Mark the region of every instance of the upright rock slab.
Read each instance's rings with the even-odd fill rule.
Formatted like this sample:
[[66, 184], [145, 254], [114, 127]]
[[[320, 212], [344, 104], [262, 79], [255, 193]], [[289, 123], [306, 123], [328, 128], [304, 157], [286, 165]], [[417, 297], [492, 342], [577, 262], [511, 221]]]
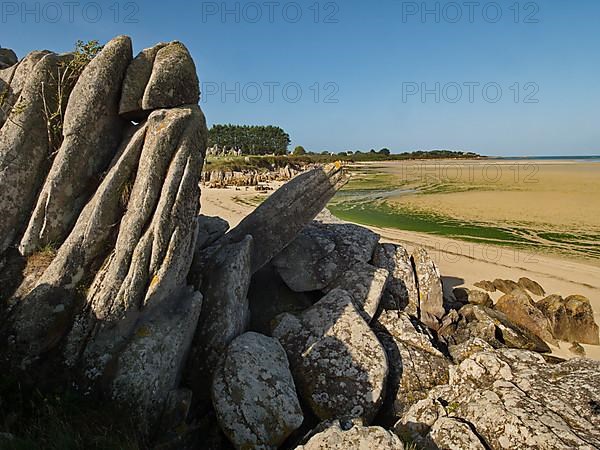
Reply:
[[61, 244], [67, 236], [84, 206], [98, 187], [103, 173], [114, 157], [123, 136], [124, 121], [118, 116], [118, 103], [125, 72], [132, 58], [132, 44], [130, 38], [122, 36], [111, 40], [96, 57], [87, 65], [72, 92], [66, 109], [63, 130], [64, 139], [40, 194], [19, 248], [23, 255], [29, 255], [48, 244]]
[[376, 267], [380, 267], [386, 269], [390, 272], [390, 279], [387, 285], [382, 301], [383, 308], [387, 310], [398, 310], [403, 311], [414, 317], [418, 317], [419, 299], [413, 266], [409, 255], [405, 248], [399, 245], [391, 244], [379, 244], [376, 249], [373, 258], [373, 263]]
[[239, 241], [248, 235], [252, 236], [255, 244], [252, 261], [252, 273], [256, 273], [259, 269], [263, 267], [295, 239], [299, 232], [317, 216], [340, 188], [348, 181], [340, 165], [332, 165], [324, 168], [318, 168], [300, 175], [282, 187], [272, 195], [234, 229], [229, 232], [219, 244], [225, 244]]
[[250, 269], [253, 241], [251, 236], [247, 236], [244, 240], [239, 243], [225, 246], [218, 251], [209, 265], [204, 269], [205, 273], [203, 284], [201, 290], [204, 296], [204, 304], [191, 352], [188, 361], [186, 372], [186, 380], [196, 396], [196, 400], [208, 399], [208, 388], [212, 381], [212, 376], [220, 360], [230, 343], [237, 337], [246, 331], [249, 321], [249, 309], [247, 296], [251, 277]]
[[294, 241], [283, 250], [273, 261], [273, 265], [289, 287], [296, 292], [306, 292], [324, 289], [356, 264], [369, 262], [372, 258], [379, 236], [367, 229], [353, 224], [327, 224], [315, 222], [301, 231]]
[[439, 270], [424, 248], [419, 248], [413, 253], [412, 257], [416, 278], [419, 295], [419, 317], [422, 322], [434, 330], [438, 330], [440, 326], [440, 321], [445, 313], [443, 305], [443, 291], [441, 277]]
[[212, 387], [212, 396], [219, 423], [225, 433], [237, 449], [277, 449], [289, 435], [301, 426], [304, 418], [297, 396], [285, 351], [278, 341], [256, 333], [247, 333], [234, 340], [224, 354], [223, 361], [219, 364]]
[[354, 305], [352, 297], [346, 292], [341, 290], [334, 290], [308, 310], [297, 316], [285, 314], [279, 317], [272, 333], [282, 344], [290, 360], [294, 378], [303, 398], [319, 418], [323, 420], [346, 418], [362, 418], [367, 424], [375, 417], [383, 401], [385, 384], [388, 371], [388, 363], [385, 351]]

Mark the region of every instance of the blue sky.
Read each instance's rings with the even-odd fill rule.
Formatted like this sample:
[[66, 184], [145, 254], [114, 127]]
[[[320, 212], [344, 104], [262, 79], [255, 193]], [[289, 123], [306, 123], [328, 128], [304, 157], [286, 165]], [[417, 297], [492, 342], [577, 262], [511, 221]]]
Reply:
[[466, 2], [379, 0], [237, 2], [233, 1], [201, 2], [174, 1], [119, 1], [77, 2], [71, 6], [61, 2], [1, 2], [0, 45], [15, 49], [20, 57], [34, 49], [48, 48], [59, 52], [71, 50], [76, 39], [107, 41], [118, 33], [132, 36], [136, 52], [159, 41], [181, 40], [188, 46], [196, 62], [203, 89], [202, 107], [210, 123], [269, 124], [279, 125], [290, 134], [293, 142], [313, 151], [391, 148], [393, 152], [442, 148], [468, 150], [490, 155], [600, 155], [600, 30], [600, 0], [562, 0], [475, 2], [471, 7]]

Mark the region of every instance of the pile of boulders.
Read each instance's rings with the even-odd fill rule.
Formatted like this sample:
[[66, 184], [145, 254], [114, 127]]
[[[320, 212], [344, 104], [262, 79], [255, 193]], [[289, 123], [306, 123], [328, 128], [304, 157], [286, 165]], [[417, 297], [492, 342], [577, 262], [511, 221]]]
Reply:
[[303, 167], [299, 165], [286, 164], [285, 166], [268, 170], [249, 169], [239, 171], [217, 170], [205, 171], [202, 175], [202, 180], [203, 186], [210, 189], [234, 187], [260, 187], [270, 183], [279, 182], [287, 182], [299, 174], [305, 171], [315, 167], [314, 165]]
[[198, 104], [198, 82], [193, 61], [182, 43], [160, 44], [132, 58], [130, 38], [119, 37], [109, 42], [84, 70], [70, 95], [60, 150], [50, 155], [40, 108], [51, 73], [64, 55], [34, 52], [17, 64], [0, 70], [0, 80], [9, 88], [7, 117], [0, 131], [0, 279], [12, 281], [3, 290], [0, 324], [0, 370], [40, 387], [56, 382], [120, 406], [160, 448], [313, 449], [404, 449], [407, 442], [423, 448], [465, 449], [544, 448], [594, 448], [600, 446], [600, 363], [584, 359], [562, 362], [544, 355], [557, 339], [597, 344], [598, 332], [588, 301], [581, 297], [549, 297], [534, 303], [527, 292], [543, 296], [543, 289], [530, 280], [481, 283], [482, 289], [500, 289], [507, 295], [495, 304], [486, 292], [456, 291], [455, 298], [444, 298], [441, 273], [425, 248], [409, 253], [400, 245], [380, 243], [380, 237], [368, 229], [336, 220], [323, 209], [348, 178], [340, 165], [315, 168], [293, 178], [232, 230], [223, 219], [199, 215], [200, 182], [208, 130]]

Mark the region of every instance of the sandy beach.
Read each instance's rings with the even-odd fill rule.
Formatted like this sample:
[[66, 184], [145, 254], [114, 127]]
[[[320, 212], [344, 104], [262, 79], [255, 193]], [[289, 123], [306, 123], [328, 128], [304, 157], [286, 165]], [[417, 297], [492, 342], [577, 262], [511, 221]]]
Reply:
[[[474, 289], [473, 283], [483, 280], [493, 280], [497, 278], [517, 280], [525, 276], [537, 281], [543, 286], [548, 294], [559, 294], [564, 296], [579, 294], [589, 298], [594, 309], [596, 322], [600, 324], [600, 264], [585, 260], [586, 261], [525, 251], [518, 249], [472, 243], [421, 233], [404, 231], [388, 228], [368, 227], [382, 236], [382, 241], [403, 244], [410, 251], [416, 246], [426, 247], [439, 267], [443, 277], [445, 291], [451, 292], [453, 288], [463, 286]], [[232, 189], [202, 189], [202, 214], [222, 217], [234, 226], [255, 208], [257, 196], [261, 195], [252, 189], [240, 190]], [[561, 343], [559, 348], [553, 348], [554, 355], [566, 358], [574, 357], [569, 351], [570, 343]], [[600, 346], [583, 345], [589, 358], [600, 360]], [[492, 299], [497, 300], [502, 294], [492, 294]], [[533, 297], [536, 301], [542, 298]]]

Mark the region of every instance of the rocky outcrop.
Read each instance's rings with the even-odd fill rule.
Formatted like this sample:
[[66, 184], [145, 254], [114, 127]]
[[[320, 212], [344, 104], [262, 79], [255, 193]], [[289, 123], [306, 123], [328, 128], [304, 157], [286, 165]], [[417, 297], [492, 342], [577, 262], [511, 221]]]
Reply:
[[369, 262], [372, 257], [380, 236], [364, 228], [349, 224], [330, 224], [315, 222], [302, 230], [295, 240], [273, 259], [273, 264], [282, 278], [291, 289], [297, 292], [306, 292], [324, 289], [356, 264]]
[[186, 47], [178, 41], [167, 43], [162, 43], [141, 52], [134, 60], [129, 67], [123, 85], [123, 92], [120, 100], [119, 113], [130, 120], [144, 120], [152, 110], [169, 108], [198, 103], [200, 96], [199, 83], [194, 62]]
[[358, 263], [343, 274], [324, 289], [324, 292], [329, 292], [335, 289], [342, 289], [349, 293], [352, 297], [356, 307], [367, 323], [370, 323], [378, 310], [381, 299], [389, 277], [389, 272], [384, 269], [380, 269], [365, 263]]
[[264, 185], [270, 183], [286, 182], [305, 171], [314, 169], [317, 165], [292, 162], [284, 162], [283, 165], [278, 167], [278, 163], [276, 159], [272, 167], [268, 169], [257, 169], [223, 170], [219, 169], [211, 170], [209, 166], [202, 176], [203, 186], [210, 189], [233, 187], [239, 188], [244, 187], [250, 187], [272, 189]]
[[273, 335], [283, 344], [290, 361], [293, 375], [302, 397], [321, 420], [345, 418], [361, 418], [368, 424], [375, 416], [383, 401], [385, 384], [388, 371], [388, 362], [384, 349], [357, 310], [351, 297], [346, 291], [334, 290], [309, 309], [297, 316], [286, 314], [279, 317], [273, 329]]
[[341, 166], [334, 165], [324, 168], [318, 168], [300, 175], [277, 191], [234, 229], [229, 232], [220, 243], [224, 244], [238, 241], [248, 235], [252, 236], [254, 240], [254, 249], [252, 261], [252, 273], [256, 273], [292, 242], [303, 228], [319, 214], [333, 196], [347, 181], [347, 177], [343, 172]]
[[205, 273], [201, 290], [204, 297], [204, 304], [194, 342], [193, 348], [188, 360], [188, 366], [186, 372], [186, 380], [195, 392], [202, 392], [212, 381], [212, 376], [221, 357], [231, 342], [237, 337], [246, 331], [249, 321], [249, 309], [247, 296], [251, 277], [250, 269], [253, 241], [251, 236], [247, 236], [242, 242], [223, 247], [204, 269]]
[[599, 327], [595, 322], [592, 308], [588, 299], [582, 296], [577, 295], [568, 297], [565, 299], [556, 295], [552, 295], [536, 303], [536, 306], [548, 320], [553, 335], [557, 339], [569, 342], [576, 342], [594, 345], [600, 345]]
[[376, 248], [373, 257], [373, 264], [377, 267], [383, 268], [389, 271], [390, 275], [390, 279], [387, 285], [383, 296], [382, 303], [383, 308], [387, 310], [398, 310], [403, 311], [414, 317], [418, 317], [419, 299], [413, 266], [409, 255], [405, 248], [399, 245], [391, 244], [379, 244]]
[[[600, 420], [597, 411], [600, 376], [600, 363], [588, 360], [574, 360], [551, 366], [539, 355], [525, 351], [504, 349], [479, 352], [461, 362], [451, 374], [449, 384], [434, 388], [426, 399], [415, 404], [395, 427], [397, 433], [411, 436], [417, 443], [425, 448], [480, 448], [495, 449], [518, 448], [522, 449], [593, 448], [600, 445]], [[449, 447], [445, 443], [450, 434], [456, 439]]]
[[305, 444], [295, 450], [322, 450], [327, 449], [336, 450], [359, 449], [398, 450], [404, 450], [404, 446], [400, 439], [395, 434], [380, 427], [367, 427], [355, 425], [348, 429], [340, 424], [340, 422], [334, 422], [330, 427], [314, 436]]
[[441, 319], [445, 313], [443, 305], [443, 290], [440, 272], [435, 264], [424, 248], [419, 248], [413, 253], [412, 258], [419, 296], [419, 317], [422, 322], [434, 330], [439, 329]]
[[219, 422], [224, 432], [237, 449], [277, 449], [289, 435], [301, 426], [304, 418], [297, 396], [285, 351], [276, 340], [254, 333], [247, 333], [234, 340], [226, 351], [223, 360], [217, 369], [212, 387], [212, 397]]
[[499, 299], [495, 306], [496, 309], [502, 312], [514, 323], [528, 330], [543, 340], [557, 346], [558, 344], [552, 333], [550, 323], [541, 311], [537, 308], [531, 298], [525, 292], [513, 291], [512, 295], [505, 295]]
[[103, 49], [85, 68], [73, 90], [66, 108], [63, 129], [64, 140], [54, 160], [52, 167], [40, 194], [19, 247], [22, 254], [28, 255], [49, 244], [60, 245], [67, 236], [83, 208], [97, 188], [101, 180], [101, 175], [106, 169], [114, 157], [122, 138], [122, 131], [125, 122], [118, 116], [118, 104], [122, 82], [127, 68], [132, 58], [132, 44], [130, 38], [122, 36], [112, 40]]

